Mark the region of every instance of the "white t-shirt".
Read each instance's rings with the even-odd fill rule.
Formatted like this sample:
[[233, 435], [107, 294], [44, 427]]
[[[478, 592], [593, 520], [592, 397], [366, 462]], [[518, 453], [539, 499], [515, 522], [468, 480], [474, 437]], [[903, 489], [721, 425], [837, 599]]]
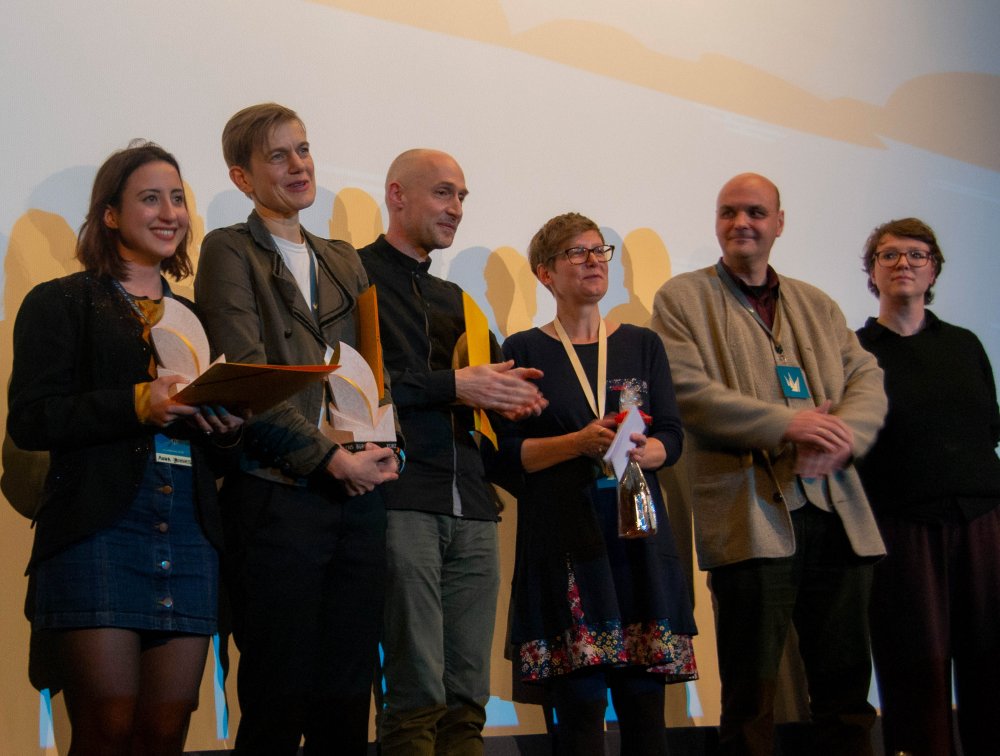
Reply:
[[306, 302], [312, 311], [316, 303], [312, 302], [312, 294], [313, 284], [310, 273], [310, 257], [312, 253], [305, 242], [295, 243], [276, 236], [271, 235], [286, 266], [292, 274]]
[[[315, 313], [317, 303], [312, 300], [313, 285], [310, 262], [313, 253], [305, 242], [299, 243], [294, 243], [279, 237], [271, 235], [286, 266], [292, 274], [310, 310]], [[330, 361], [334, 350], [327, 344], [324, 358], [326, 362]], [[325, 409], [321, 407], [320, 416], [317, 420], [318, 425], [322, 423]]]

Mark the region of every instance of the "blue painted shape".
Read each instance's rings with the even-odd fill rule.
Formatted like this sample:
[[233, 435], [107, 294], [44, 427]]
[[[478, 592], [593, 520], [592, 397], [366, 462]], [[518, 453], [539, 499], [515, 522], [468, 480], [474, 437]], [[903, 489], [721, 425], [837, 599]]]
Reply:
[[220, 651], [220, 637], [217, 632], [213, 637], [214, 673], [213, 678], [214, 698], [216, 718], [216, 736], [218, 740], [227, 740], [229, 736], [228, 715], [228, 706], [226, 698], [224, 672], [221, 662]]
[[494, 727], [506, 727], [517, 726], [519, 722], [514, 704], [499, 697], [495, 696], [491, 696], [486, 706], [487, 726]]
[[610, 688], [607, 694], [607, 706], [605, 714], [605, 722], [617, 722], [618, 720], [616, 712], [613, 705]]
[[39, 714], [39, 744], [41, 749], [55, 748], [55, 741], [52, 717], [51, 695], [50, 690], [47, 688], [40, 691]]
[[703, 708], [698, 693], [696, 685], [694, 681], [688, 681], [685, 685], [687, 696], [687, 710], [689, 718], [699, 718], [704, 716]]
[[380, 666], [379, 664], [381, 691], [382, 690], [383, 697], [387, 690], [384, 673], [384, 668], [385, 652], [380, 642], [378, 648]]

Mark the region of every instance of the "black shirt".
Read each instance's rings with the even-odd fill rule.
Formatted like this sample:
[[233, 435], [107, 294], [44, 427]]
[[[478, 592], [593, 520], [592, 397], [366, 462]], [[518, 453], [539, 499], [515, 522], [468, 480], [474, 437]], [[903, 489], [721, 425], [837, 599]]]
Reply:
[[875, 514], [928, 522], [972, 519], [1000, 504], [1000, 463], [995, 448], [1000, 438], [1000, 423], [993, 372], [983, 346], [971, 331], [943, 322], [927, 310], [925, 328], [914, 335], [902, 337], [870, 317], [858, 334], [861, 345], [874, 354], [885, 373], [885, 388], [889, 401], [889, 413], [874, 445], [857, 466]]
[[[406, 442], [407, 466], [400, 478], [381, 487], [387, 508], [413, 510], [484, 520], [497, 520], [496, 497], [488, 483], [478, 443], [473, 436], [474, 422], [472, 409], [456, 403], [454, 368], [460, 366], [454, 355], [465, 328], [462, 288], [428, 273], [430, 261], [419, 262], [397, 250], [382, 236], [358, 252], [371, 283], [376, 288], [384, 363], [391, 380], [393, 400]], [[492, 342], [495, 354], [499, 348]]]

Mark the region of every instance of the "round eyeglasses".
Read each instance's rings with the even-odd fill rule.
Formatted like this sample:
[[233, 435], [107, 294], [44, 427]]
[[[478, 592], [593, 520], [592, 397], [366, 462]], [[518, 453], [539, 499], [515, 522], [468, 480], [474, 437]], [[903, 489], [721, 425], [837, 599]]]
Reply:
[[552, 255], [549, 259], [554, 259], [560, 255], [564, 255], [568, 259], [571, 264], [578, 265], [585, 263], [593, 255], [598, 262], [607, 262], [611, 260], [615, 249], [614, 245], [603, 244], [589, 248], [582, 246], [573, 247]]
[[878, 263], [881, 267], [888, 268], [894, 267], [898, 264], [901, 257], [905, 256], [908, 263], [911, 267], [922, 267], [928, 264], [931, 259], [932, 255], [928, 252], [918, 249], [911, 249], [903, 252], [893, 249], [878, 252], [875, 256]]

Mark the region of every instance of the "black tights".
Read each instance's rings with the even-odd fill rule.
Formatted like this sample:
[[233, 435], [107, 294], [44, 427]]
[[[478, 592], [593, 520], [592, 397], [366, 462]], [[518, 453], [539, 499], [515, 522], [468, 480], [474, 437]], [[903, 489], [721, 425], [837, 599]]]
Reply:
[[665, 689], [663, 676], [648, 674], [641, 668], [608, 669], [597, 668], [555, 677], [549, 684], [557, 719], [557, 746], [559, 754], [578, 756], [600, 756], [604, 754], [604, 716], [609, 688], [618, 719], [622, 756], [666, 756], [667, 750], [664, 716]]
[[59, 635], [59, 651], [64, 680], [64, 694], [72, 731], [69, 756], [176, 756], [182, 753], [190, 717], [198, 704], [198, 695], [208, 647], [208, 636], [176, 635], [111, 628], [64, 630]]

